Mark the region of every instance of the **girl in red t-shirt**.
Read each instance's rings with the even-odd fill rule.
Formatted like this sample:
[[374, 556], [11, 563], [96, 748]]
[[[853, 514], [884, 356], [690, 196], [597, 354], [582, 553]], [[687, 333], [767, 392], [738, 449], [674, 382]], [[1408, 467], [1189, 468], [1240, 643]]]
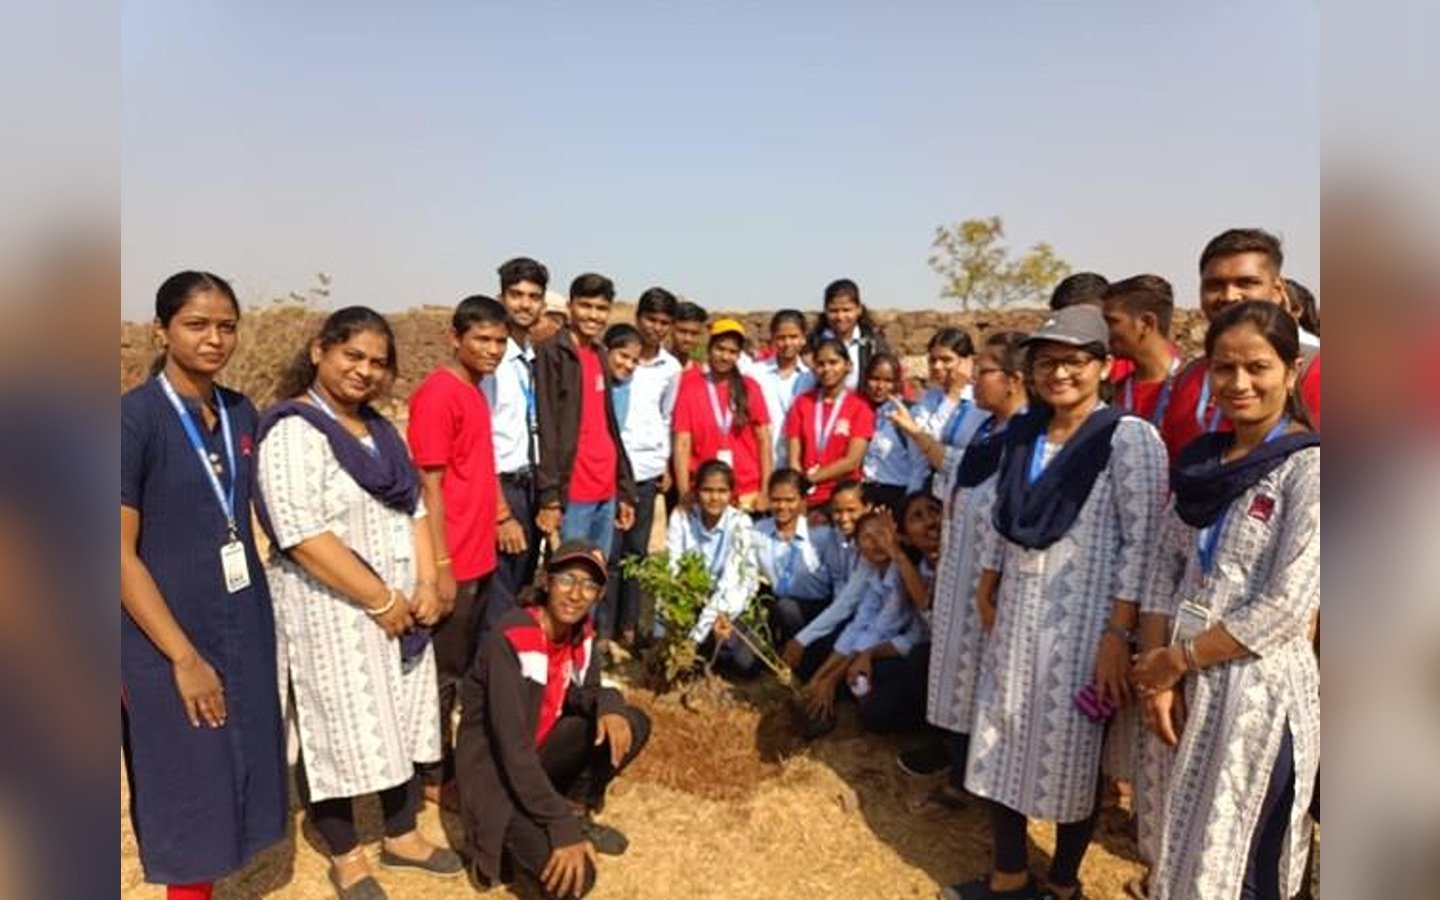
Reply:
[[795, 400], [785, 424], [789, 460], [801, 468], [812, 486], [807, 498], [808, 507], [813, 510], [827, 503], [837, 481], [861, 478], [860, 468], [874, 433], [874, 413], [867, 401], [845, 387], [851, 364], [845, 345], [835, 338], [822, 338], [816, 344], [812, 366], [818, 386]]

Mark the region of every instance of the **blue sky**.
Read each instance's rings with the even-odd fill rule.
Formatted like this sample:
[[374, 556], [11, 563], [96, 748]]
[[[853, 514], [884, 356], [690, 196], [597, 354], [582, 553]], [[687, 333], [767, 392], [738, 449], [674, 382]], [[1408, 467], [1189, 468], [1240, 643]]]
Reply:
[[496, 290], [495, 267], [510, 255], [533, 255], [550, 265], [555, 287], [590, 269], [612, 275], [625, 298], [658, 283], [715, 308], [817, 307], [824, 283], [842, 275], [858, 280], [868, 303], [885, 309], [944, 306], [925, 260], [934, 226], [970, 217], [1001, 214], [1015, 248], [1046, 239], [1073, 265], [1118, 277], [1150, 270], [1173, 280], [1182, 303], [1194, 304], [1196, 256], [1207, 238], [1229, 225], [1264, 225], [1285, 237], [1291, 275], [1318, 285], [1318, 15], [1313, 2], [1110, 3], [802, 2], [452, 4], [128, 2], [122, 20], [124, 315], [148, 316], [157, 284], [178, 268], [207, 268], [231, 278], [249, 304], [309, 286], [320, 269], [334, 276], [333, 304], [364, 303], [389, 311]]

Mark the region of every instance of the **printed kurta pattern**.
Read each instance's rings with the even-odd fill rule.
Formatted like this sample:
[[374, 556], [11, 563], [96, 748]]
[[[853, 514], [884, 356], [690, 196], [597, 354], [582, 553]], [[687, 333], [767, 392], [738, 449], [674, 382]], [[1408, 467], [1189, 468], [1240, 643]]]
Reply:
[[1097, 647], [1115, 599], [1139, 602], [1149, 571], [1157, 525], [1166, 492], [1167, 461], [1164, 447], [1152, 425], [1128, 416], [1119, 422], [1112, 439], [1112, 454], [1069, 533], [1044, 550], [1030, 550], [999, 538], [989, 515], [982, 517], [982, 533], [988, 533], [989, 552], [982, 551], [982, 564], [1001, 570], [997, 620], [983, 652], [965, 788], [1036, 819], [1064, 822], [1083, 820], [1091, 813], [1096, 797], [1104, 727], [1091, 721], [1073, 704], [1074, 693], [1093, 680]]
[[1145, 599], [1147, 611], [1173, 613], [1181, 598], [1193, 598], [1210, 609], [1210, 622], [1220, 624], [1255, 656], [1210, 667], [1184, 679], [1189, 715], [1175, 756], [1164, 807], [1164, 823], [1150, 896], [1155, 900], [1228, 900], [1239, 897], [1244, 871], [1272, 767], [1287, 724], [1293, 737], [1296, 784], [1281, 875], [1289, 897], [1300, 890], [1310, 835], [1309, 808], [1319, 757], [1319, 672], [1308, 629], [1320, 602], [1320, 453], [1315, 447], [1297, 452], [1233, 503], [1220, 535], [1212, 578], [1202, 581], [1196, 550], [1196, 530], [1167, 514], [1160, 560]]
[[[440, 759], [440, 728], [433, 646], [403, 671], [398, 641], [389, 637], [359, 604], [319, 582], [290, 558], [275, 552], [268, 570], [276, 607], [282, 699], [289, 684], [293, 691], [302, 754], [311, 800], [359, 796], [398, 785], [413, 776], [413, 765]], [[280, 546], [290, 547], [329, 530], [359, 555], [390, 585], [410, 597], [417, 581], [411, 516], [387, 507], [362, 489], [340, 466], [323, 434], [296, 415], [275, 424], [260, 446], [260, 486]]]
[[990, 515], [995, 497], [995, 480], [994, 476], [977, 486], [960, 490], [947, 510], [931, 620], [932, 642], [927, 694], [927, 721], [952, 732], [967, 733], [971, 731], [984, 635], [975, 605], [975, 594], [980, 572], [978, 549], [983, 519]]

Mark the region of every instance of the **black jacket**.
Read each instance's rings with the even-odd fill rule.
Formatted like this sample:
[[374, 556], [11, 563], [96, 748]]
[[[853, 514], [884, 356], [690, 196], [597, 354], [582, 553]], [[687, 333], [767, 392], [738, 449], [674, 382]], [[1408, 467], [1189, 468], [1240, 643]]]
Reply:
[[[545, 686], [531, 676], [546, 671], [542, 660], [531, 658], [527, 674], [520, 654], [543, 646], [543, 631], [526, 607], [510, 610], [482, 637], [476, 657], [459, 688], [462, 716], [456, 741], [456, 769], [467, 855], [476, 862], [479, 872], [493, 884], [498, 880], [504, 836], [513, 815], [525, 815], [545, 830], [553, 847], [574, 844], [582, 839], [581, 821], [565, 798], [556, 789], [543, 769], [534, 736]], [[624, 707], [620, 692], [600, 685], [600, 664], [593, 652], [593, 630], [588, 627], [576, 635], [576, 646], [583, 649], [585, 663], [567, 687], [562, 713], [595, 719]]]
[[[537, 345], [534, 370], [539, 440], [539, 457], [536, 484], [539, 505], [554, 504], [567, 505], [569, 489], [580, 429], [582, 393], [582, 368], [570, 330], [565, 329], [549, 340]], [[610, 397], [613, 381], [604, 359], [604, 348], [597, 347], [606, 384], [606, 417], [608, 428], [616, 449], [618, 499], [633, 504], [637, 498], [632, 471], [620, 437], [620, 430]]]

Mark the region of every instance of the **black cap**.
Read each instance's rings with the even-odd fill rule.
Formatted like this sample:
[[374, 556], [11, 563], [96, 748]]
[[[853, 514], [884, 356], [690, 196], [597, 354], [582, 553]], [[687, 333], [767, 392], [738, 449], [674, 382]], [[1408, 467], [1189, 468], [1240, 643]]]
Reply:
[[545, 569], [546, 573], [552, 573], [573, 563], [580, 563], [587, 567], [597, 582], [603, 586], [607, 582], [608, 576], [607, 568], [603, 561], [605, 556], [595, 543], [579, 539], [564, 540], [547, 561]]
[[1099, 308], [1087, 304], [1068, 307], [1053, 312], [1038, 329], [1026, 337], [1022, 343], [1029, 344], [1040, 341], [1050, 341], [1075, 346], [1083, 346], [1097, 343], [1109, 350], [1109, 329]]

